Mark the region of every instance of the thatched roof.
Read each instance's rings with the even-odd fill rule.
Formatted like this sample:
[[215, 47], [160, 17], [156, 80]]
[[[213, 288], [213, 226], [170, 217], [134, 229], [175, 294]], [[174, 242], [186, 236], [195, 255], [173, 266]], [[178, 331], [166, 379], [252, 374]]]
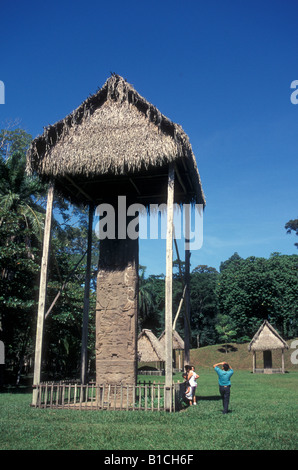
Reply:
[[265, 320], [249, 344], [248, 349], [250, 351], [260, 351], [280, 349], [289, 349], [287, 344], [267, 320]]
[[205, 205], [205, 199], [195, 158], [188, 138], [181, 126], [172, 122], [154, 106], [138, 94], [134, 88], [118, 75], [112, 75], [100, 90], [88, 98], [76, 109], [62, 120], [44, 129], [44, 133], [33, 140], [27, 155], [27, 173], [37, 173], [44, 180], [54, 179], [56, 188], [71, 201], [77, 203], [99, 202], [110, 194], [126, 195], [144, 204], [166, 202], [166, 194], [167, 170], [169, 162], [175, 162], [177, 181], [175, 196], [175, 202], [182, 203], [191, 202]]
[[137, 345], [138, 354], [138, 358], [139, 362], [148, 362], [163, 361], [165, 360], [164, 356], [164, 352], [162, 347], [157, 338], [151, 330], [147, 329], [143, 329], [139, 335]]
[[[183, 340], [176, 330], [174, 330], [172, 339], [173, 349], [174, 350], [183, 350], [184, 348], [184, 342]], [[165, 337], [165, 330], [158, 339], [164, 349]]]

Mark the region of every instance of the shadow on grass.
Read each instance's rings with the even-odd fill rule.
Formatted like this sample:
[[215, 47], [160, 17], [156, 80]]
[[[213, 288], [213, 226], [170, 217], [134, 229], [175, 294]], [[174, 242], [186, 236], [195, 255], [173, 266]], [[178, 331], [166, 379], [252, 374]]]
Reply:
[[196, 396], [197, 400], [200, 401], [217, 401], [223, 399], [218, 395], [214, 395], [216, 396]]
[[0, 388], [0, 393], [20, 394], [25, 394], [32, 393], [32, 386], [21, 386], [9, 385], [5, 385], [1, 387]]
[[234, 345], [228, 344], [226, 345], [222, 345], [222, 347], [217, 349], [219, 352], [224, 353], [234, 352], [238, 351], [238, 347], [237, 349]]

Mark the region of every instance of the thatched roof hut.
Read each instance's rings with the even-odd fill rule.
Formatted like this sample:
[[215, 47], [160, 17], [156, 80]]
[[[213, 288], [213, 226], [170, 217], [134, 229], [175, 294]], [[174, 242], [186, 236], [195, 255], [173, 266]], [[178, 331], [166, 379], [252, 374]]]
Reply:
[[[288, 345], [278, 333], [267, 320], [265, 320], [252, 339], [248, 346], [248, 350], [253, 352], [253, 372], [263, 372], [267, 373], [278, 372], [284, 372], [284, 349], [288, 349]], [[272, 369], [272, 350], [278, 350], [279, 348], [282, 352], [282, 369]], [[264, 360], [264, 367], [260, 369], [256, 368], [256, 351], [262, 351]]]
[[281, 349], [288, 349], [288, 345], [278, 333], [266, 319], [258, 330], [249, 344], [248, 349], [250, 351], [259, 351]]
[[139, 335], [137, 345], [138, 354], [138, 358], [139, 362], [161, 362], [165, 360], [164, 355], [164, 351], [160, 343], [157, 338], [151, 330], [147, 329], [143, 329]]
[[[173, 335], [173, 341], [172, 346], [173, 344], [173, 350], [184, 350], [184, 342], [183, 340], [176, 330], [174, 330]], [[165, 334], [165, 331], [163, 331], [163, 332], [159, 338], [158, 340], [164, 349]]]
[[180, 203], [190, 202], [205, 205], [205, 199], [195, 158], [188, 138], [181, 126], [172, 122], [154, 106], [136, 92], [132, 85], [118, 75], [112, 75], [100, 90], [88, 98], [76, 109], [62, 120], [45, 128], [43, 134], [34, 139], [27, 154], [27, 173], [38, 173], [45, 181], [54, 178], [56, 190], [73, 203], [88, 204], [91, 200], [95, 204], [107, 199], [107, 195], [122, 194], [145, 205], [166, 202], [166, 194], [168, 171], [168, 164], [174, 161], [177, 180], [175, 191], [175, 202]]
[[[183, 365], [184, 359], [183, 361], [184, 351], [184, 342], [183, 340], [176, 330], [174, 330], [172, 336], [172, 345], [173, 353], [174, 367], [178, 369], [178, 370], [182, 370], [183, 369]], [[161, 335], [158, 340], [162, 347], [163, 351], [165, 351], [165, 330]]]

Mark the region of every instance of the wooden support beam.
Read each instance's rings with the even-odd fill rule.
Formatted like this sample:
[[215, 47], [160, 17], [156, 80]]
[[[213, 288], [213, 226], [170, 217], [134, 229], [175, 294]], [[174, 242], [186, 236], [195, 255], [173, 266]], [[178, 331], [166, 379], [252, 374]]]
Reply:
[[284, 353], [284, 349], [282, 349], [282, 373], [285, 373], [285, 368]]
[[172, 283], [173, 261], [173, 230], [174, 196], [174, 167], [171, 162], [169, 165], [168, 181], [167, 196], [167, 229], [166, 252], [166, 268], [165, 291], [165, 406], [168, 411], [171, 411], [172, 403], [172, 377], [173, 369], [172, 358], [173, 354], [172, 343]]
[[139, 190], [139, 189], [135, 183], [132, 178], [129, 178], [130, 183], [132, 184], [136, 191], [139, 196], [141, 196], [141, 194]]
[[[186, 281], [190, 282], [189, 277], [190, 276], [187, 277], [183, 276], [181, 265], [181, 262], [179, 254], [178, 245], [176, 240], [174, 226], [173, 228], [174, 238], [174, 242], [176, 249], [177, 256], [179, 268], [179, 273], [183, 288], [182, 302], [178, 309], [179, 313], [182, 306], [183, 301], [185, 297], [185, 293], [187, 292], [188, 285], [186, 285]], [[189, 335], [187, 339], [189, 345], [190, 342], [190, 331], [191, 333], [189, 314], [187, 317], [186, 314], [186, 307], [184, 310], [184, 321], [186, 321], [188, 325], [188, 329], [184, 332]], [[188, 268], [187, 265], [187, 261], [185, 261], [185, 268], [187, 268], [189, 273], [189, 259], [188, 262]], [[178, 318], [176, 314], [175, 322], [173, 323], [176, 323], [177, 318]], [[184, 363], [189, 365], [189, 361]], [[173, 325], [173, 330], [175, 330], [174, 326]], [[189, 288], [188, 290], [188, 296], [189, 294]]]
[[[43, 248], [40, 276], [39, 298], [37, 319], [36, 342], [35, 352], [34, 371], [33, 385], [39, 385], [41, 378], [42, 351], [43, 341], [43, 335], [45, 314], [48, 266], [51, 232], [54, 186], [51, 182], [48, 192], [46, 214], [44, 231]], [[37, 391], [36, 387], [33, 391], [32, 403], [35, 407], [37, 403]]]
[[[79, 261], [75, 266], [71, 272], [69, 274], [66, 279], [62, 284], [61, 288], [58, 292], [56, 296], [51, 305], [47, 311], [45, 315], [45, 320], [46, 320], [60, 296], [65, 288], [69, 279], [70, 279], [77, 268], [82, 261], [85, 256], [87, 252], [87, 249]], [[58, 275], [60, 274], [58, 271]]]
[[85, 278], [84, 297], [83, 320], [82, 336], [81, 353], [81, 382], [84, 386], [87, 381], [87, 355], [88, 333], [89, 304], [90, 292], [91, 263], [92, 247], [92, 235], [93, 215], [94, 209], [93, 204], [89, 204], [89, 214], [88, 237], [87, 254], [86, 273]]
[[79, 186], [67, 175], [65, 175], [65, 177], [79, 192], [86, 197], [86, 199], [90, 201], [91, 203], [92, 201], [92, 199], [90, 195], [88, 194]]
[[182, 296], [180, 300], [178, 308], [173, 324], [173, 332], [174, 332], [176, 327], [176, 323], [180, 313], [184, 299], [186, 290], [186, 286], [185, 284]]
[[187, 191], [183, 182], [180, 174], [178, 168], [178, 167], [175, 163], [175, 172], [177, 176], [177, 178], [181, 186], [184, 193], [185, 194], [187, 194]]
[[185, 365], [190, 363], [190, 337], [191, 333], [190, 324], [190, 250], [186, 248], [189, 246], [190, 232], [190, 205], [186, 205], [185, 208], [185, 270], [185, 282], [186, 288], [184, 306], [185, 306], [184, 327], [184, 359]]

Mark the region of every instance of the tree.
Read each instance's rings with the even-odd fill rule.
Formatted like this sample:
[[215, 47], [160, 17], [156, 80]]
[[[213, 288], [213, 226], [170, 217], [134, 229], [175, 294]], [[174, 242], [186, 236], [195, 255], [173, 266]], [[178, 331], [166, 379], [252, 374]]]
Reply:
[[190, 281], [190, 293], [191, 315], [192, 345], [193, 347], [197, 347], [197, 337], [199, 337], [200, 345], [214, 344], [215, 338], [215, 324], [217, 313], [217, 305], [216, 288], [218, 276], [219, 274], [215, 268], [204, 265], [199, 265], [191, 272]]
[[[288, 234], [289, 234], [293, 231], [294, 232], [296, 232], [297, 237], [298, 235], [298, 219], [293, 219], [295, 220], [289, 220], [285, 225], [285, 229], [286, 229]], [[295, 245], [298, 249], [298, 243], [295, 243]]]
[[35, 309], [36, 295], [35, 287], [39, 269], [39, 260], [44, 213], [44, 206], [38, 202], [44, 197], [45, 189], [36, 178], [27, 176], [25, 170], [26, 149], [32, 137], [21, 129], [0, 131], [0, 270], [0, 300], [2, 305], [0, 316], [2, 339], [6, 348], [6, 358], [13, 363], [17, 370], [18, 382], [21, 368], [26, 352], [30, 347], [33, 313]]
[[150, 275], [147, 279], [145, 276], [146, 267], [140, 265], [139, 272], [139, 330], [146, 328], [151, 329], [156, 336], [159, 336], [162, 332], [164, 328], [164, 319], [165, 297], [165, 284], [164, 275]]
[[[24, 358], [33, 354], [36, 322], [43, 226], [44, 222], [46, 186], [39, 181], [37, 177], [26, 175], [25, 169], [27, 148], [31, 140], [30, 136], [20, 129], [0, 131], [0, 301], [1, 305], [0, 318], [1, 340], [5, 343], [6, 363], [14, 366], [18, 383]], [[48, 278], [47, 301], [47, 310], [60, 291], [60, 296], [46, 319], [44, 339], [44, 358], [47, 368], [53, 372], [60, 372], [64, 377], [77, 371], [80, 360], [80, 353], [86, 260], [83, 256], [87, 248], [87, 210], [74, 208], [70, 212], [68, 203], [56, 195], [54, 207], [60, 225], [54, 216]], [[98, 251], [98, 241], [94, 236], [93, 245], [92, 279], [90, 293], [90, 345], [94, 336], [95, 285]], [[95, 357], [93, 347], [90, 356]], [[77, 263], [82, 258], [82, 263]]]
[[267, 270], [269, 281], [268, 280], [269, 287], [267, 291], [267, 298], [263, 300], [268, 309], [268, 319], [275, 326], [282, 336], [289, 338], [297, 337], [298, 333], [298, 255], [282, 255], [279, 253], [272, 253], [267, 262]]
[[297, 325], [298, 301], [298, 290], [297, 275], [298, 255], [287, 256], [274, 253], [269, 259], [252, 257], [245, 259], [231, 261], [221, 273], [218, 279], [217, 292], [219, 313], [230, 317], [235, 327], [238, 342], [249, 341], [257, 328], [266, 319], [279, 331], [282, 336], [289, 337], [298, 333]]
[[236, 251], [228, 260], [221, 262], [220, 267], [220, 272], [221, 272], [228, 267], [232, 262], [235, 267], [235, 264], [241, 261], [242, 259]]
[[149, 319], [152, 313], [152, 309], [154, 304], [152, 286], [152, 282], [148, 281], [145, 277], [146, 266], [139, 266], [139, 319], [139, 324], [145, 326]]
[[227, 354], [228, 350], [228, 342], [230, 342], [234, 340], [236, 336], [236, 332], [233, 324], [230, 317], [227, 315], [218, 315], [218, 319], [217, 320], [218, 322], [215, 328], [219, 336], [220, 341], [224, 341], [225, 345], [225, 351]]
[[[82, 209], [81, 211], [74, 210], [74, 217], [67, 217], [68, 211], [63, 213], [65, 222], [61, 224], [54, 224], [52, 235], [47, 294], [47, 308], [49, 308], [59, 292], [61, 294], [50, 312], [46, 314], [45, 329], [45, 353], [46, 373], [55, 377], [78, 377], [80, 373], [81, 343], [82, 337], [82, 320], [84, 296], [88, 223], [87, 210]], [[88, 356], [89, 370], [92, 374], [92, 367], [95, 357], [95, 319], [96, 297], [96, 281], [98, 261], [98, 240], [93, 232], [91, 270], [88, 333]]]
[[[25, 171], [26, 161], [26, 150], [31, 140], [31, 136], [21, 129], [17, 129], [13, 131], [0, 131], [0, 203], [2, 211], [7, 212], [14, 213], [22, 225], [32, 231], [37, 239], [40, 240], [42, 231], [44, 208], [41, 202], [45, 195], [46, 189], [37, 178], [28, 176]], [[27, 239], [27, 249], [30, 250], [30, 240]], [[0, 224], [4, 219], [4, 212], [0, 220]]]

